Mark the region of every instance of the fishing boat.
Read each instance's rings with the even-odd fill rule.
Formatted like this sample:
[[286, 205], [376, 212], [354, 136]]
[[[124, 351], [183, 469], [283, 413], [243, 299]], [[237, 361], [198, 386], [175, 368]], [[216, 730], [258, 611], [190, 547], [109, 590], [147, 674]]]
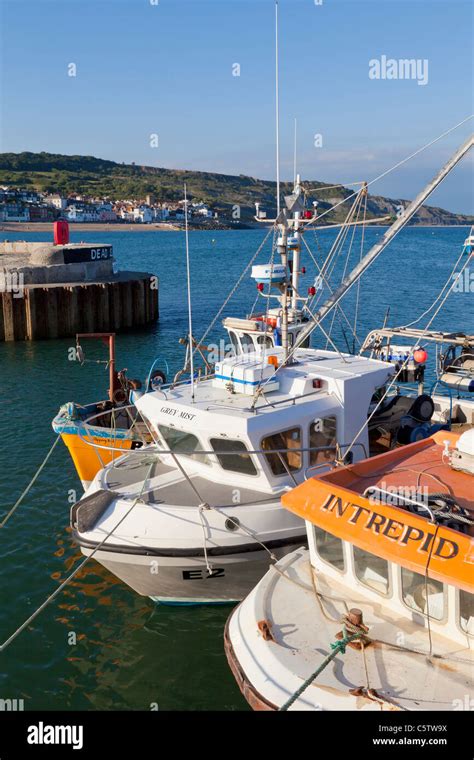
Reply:
[[[460, 432], [474, 423], [474, 335], [457, 332], [427, 330], [411, 327], [390, 328], [385, 326], [370, 332], [361, 346], [360, 353], [389, 362], [394, 366], [396, 379], [374, 418], [369, 421], [369, 432], [372, 448], [378, 445], [380, 453], [395, 446], [414, 442], [427, 437], [442, 429]], [[430, 349], [434, 349], [435, 361], [430, 381], [426, 372]]]
[[459, 434], [441, 431], [430, 437], [375, 457], [312, 477], [282, 497], [283, 508], [305, 520], [309, 549], [299, 548], [275, 564], [230, 616], [225, 629], [225, 650], [232, 672], [246, 700], [255, 710], [464, 710], [472, 694], [474, 623], [474, 504], [474, 429]]
[[463, 253], [467, 255], [472, 255], [474, 252], [474, 226], [472, 226], [470, 230], [469, 234], [465, 240], [463, 246]]
[[[273, 560], [305, 541], [302, 521], [280, 508], [281, 493], [303, 480], [308, 469], [323, 465], [337, 450], [343, 459], [345, 446], [365, 423], [373, 393], [387, 381], [391, 368], [385, 362], [313, 349], [300, 349], [295, 353], [293, 363], [287, 366], [283, 347], [231, 358], [217, 364], [215, 376], [193, 385], [184, 383], [170, 389], [148, 393], [137, 399], [136, 406], [156, 443], [114, 461], [99, 472], [81, 500], [70, 511], [73, 536], [86, 556], [93, 553], [93, 557], [136, 591], [160, 602], [183, 603], [233, 602], [242, 599]], [[352, 453], [355, 460], [364, 457], [369, 443], [365, 429]]]
[[[135, 408], [134, 399], [141, 393], [142, 381], [127, 378], [125, 370], [116, 371], [115, 333], [87, 333], [76, 335], [75, 358], [82, 364], [87, 360], [81, 342], [85, 340], [97, 340], [108, 346], [108, 360], [95, 360], [108, 366], [109, 384], [107, 399], [82, 405], [70, 401], [62, 406], [52, 422], [53, 431], [60, 435], [70, 454], [84, 489], [88, 487], [99, 470], [114, 459], [117, 453], [137, 449], [153, 440]], [[156, 387], [166, 379], [162, 370], [155, 369], [153, 365], [146, 382], [146, 391]]]

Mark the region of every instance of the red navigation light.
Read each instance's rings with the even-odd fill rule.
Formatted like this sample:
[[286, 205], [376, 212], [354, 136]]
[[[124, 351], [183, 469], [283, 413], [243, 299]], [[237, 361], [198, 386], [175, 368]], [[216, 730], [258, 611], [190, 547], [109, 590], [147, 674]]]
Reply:
[[313, 388], [316, 389], [320, 389], [322, 386], [322, 380], [320, 379], [313, 379], [312, 384]]
[[306, 210], [304, 213], [304, 217], [305, 219], [309, 219], [312, 218], [312, 212], [310, 210]]
[[261, 292], [264, 290], [264, 283], [260, 283], [262, 282], [258, 283], [257, 284], [257, 290]]
[[308, 293], [310, 296], [314, 296], [316, 294], [316, 290], [315, 286], [310, 286], [308, 289]]
[[301, 269], [301, 274], [305, 274], [306, 272], [306, 268], [303, 266]]

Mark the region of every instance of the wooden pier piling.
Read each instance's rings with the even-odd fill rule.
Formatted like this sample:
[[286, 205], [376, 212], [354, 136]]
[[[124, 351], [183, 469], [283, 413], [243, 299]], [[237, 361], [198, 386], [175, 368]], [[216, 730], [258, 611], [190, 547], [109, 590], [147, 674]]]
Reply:
[[150, 273], [138, 272], [113, 272], [112, 246], [69, 245], [65, 246], [24, 243], [2, 243], [0, 247], [0, 341], [18, 341], [70, 337], [81, 332], [116, 332], [153, 323], [159, 317], [158, 279]]

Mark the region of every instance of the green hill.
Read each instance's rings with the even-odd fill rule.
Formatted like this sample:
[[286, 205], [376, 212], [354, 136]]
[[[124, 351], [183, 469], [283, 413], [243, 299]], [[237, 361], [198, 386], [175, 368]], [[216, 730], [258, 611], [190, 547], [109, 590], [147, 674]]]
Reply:
[[[236, 176], [215, 173], [167, 169], [140, 165], [119, 163], [90, 156], [23, 152], [0, 154], [0, 184], [66, 195], [76, 193], [98, 197], [107, 197], [112, 200], [144, 198], [148, 194], [153, 194], [158, 201], [177, 201], [183, 198], [183, 183], [186, 181], [189, 196], [194, 200], [202, 201], [224, 212], [236, 205], [240, 206], [243, 221], [254, 215], [254, 205], [257, 200], [269, 214], [274, 210], [276, 183], [243, 175]], [[473, 224], [473, 218], [432, 207], [424, 207], [415, 217], [415, 223], [434, 224]], [[320, 209], [328, 208], [339, 200], [349, 195], [351, 191], [345, 188], [317, 191], [321, 187], [328, 184], [320, 181], [309, 181], [304, 184], [316, 191], [311, 194], [320, 201]], [[369, 196], [368, 218], [395, 213], [400, 200]], [[347, 212], [346, 205], [327, 215], [327, 221], [341, 221]], [[289, 183], [282, 183], [282, 193], [289, 193], [293, 189]]]

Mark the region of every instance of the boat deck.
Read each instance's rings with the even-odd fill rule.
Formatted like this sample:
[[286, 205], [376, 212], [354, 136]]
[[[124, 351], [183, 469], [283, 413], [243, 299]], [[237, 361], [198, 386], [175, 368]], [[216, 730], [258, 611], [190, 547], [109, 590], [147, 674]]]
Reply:
[[[213, 507], [231, 507], [250, 503], [255, 504], [278, 500], [280, 495], [254, 489], [238, 487], [238, 501], [236, 501], [236, 485], [223, 483], [191, 473], [187, 479], [175, 466], [171, 466], [157, 458], [150, 471], [150, 460], [145, 456], [142, 461], [137, 455], [137, 462], [132, 462], [132, 467], [124, 466], [125, 462], [130, 461], [130, 456], [123, 460], [123, 465], [109, 468], [107, 480], [107, 489], [120, 493], [126, 493], [129, 498], [137, 495], [143, 490], [142, 501], [152, 505], [188, 506], [194, 507], [200, 504], [198, 493], [203, 501]], [[146, 478], [145, 488], [142, 487]]]
[[[329, 485], [339, 486], [357, 495], [364, 495], [369, 488], [375, 486], [381, 489], [401, 493], [408, 490], [426, 495], [436, 494], [455, 495], [455, 502], [474, 518], [473, 485], [472, 475], [452, 468], [446, 458], [443, 459], [444, 440], [451, 440], [451, 451], [458, 436], [442, 431], [431, 438], [426, 439], [408, 447], [401, 447], [368, 460], [321, 475], [318, 480]], [[469, 531], [474, 535], [474, 526]], [[429, 519], [428, 512], [424, 516]]]

